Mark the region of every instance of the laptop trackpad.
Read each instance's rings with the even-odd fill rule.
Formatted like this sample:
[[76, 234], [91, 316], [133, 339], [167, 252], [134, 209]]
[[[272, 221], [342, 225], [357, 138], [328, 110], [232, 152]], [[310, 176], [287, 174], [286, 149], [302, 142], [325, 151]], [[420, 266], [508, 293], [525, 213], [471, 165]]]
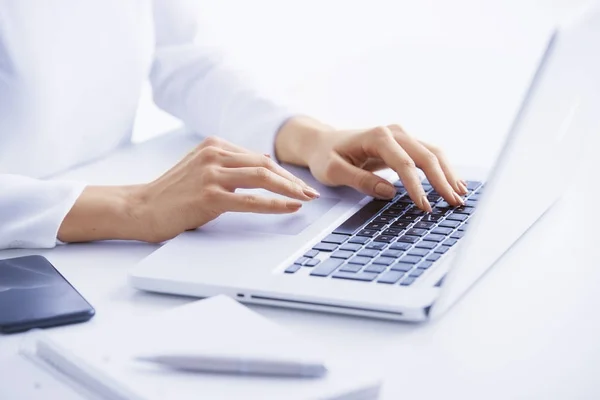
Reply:
[[303, 203], [301, 210], [293, 214], [272, 215], [245, 213], [226, 213], [218, 218], [212, 228], [219, 231], [227, 231], [231, 232], [240, 231], [264, 233], [284, 235], [297, 235], [324, 215], [340, 201], [338, 199], [322, 197], [316, 200]]

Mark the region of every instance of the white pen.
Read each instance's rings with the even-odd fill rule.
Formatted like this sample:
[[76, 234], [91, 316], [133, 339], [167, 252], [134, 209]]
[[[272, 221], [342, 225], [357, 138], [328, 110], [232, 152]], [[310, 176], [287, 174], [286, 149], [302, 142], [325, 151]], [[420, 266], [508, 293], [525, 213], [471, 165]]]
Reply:
[[326, 374], [327, 369], [322, 363], [275, 359], [270, 359], [255, 357], [219, 356], [215, 355], [184, 355], [157, 355], [141, 356], [135, 357], [135, 360], [140, 361], [153, 363], [175, 369], [190, 371], [226, 373], [248, 375], [246, 374], [257, 375], [300, 377], [306, 378], [310, 377], [314, 378], [321, 377]]

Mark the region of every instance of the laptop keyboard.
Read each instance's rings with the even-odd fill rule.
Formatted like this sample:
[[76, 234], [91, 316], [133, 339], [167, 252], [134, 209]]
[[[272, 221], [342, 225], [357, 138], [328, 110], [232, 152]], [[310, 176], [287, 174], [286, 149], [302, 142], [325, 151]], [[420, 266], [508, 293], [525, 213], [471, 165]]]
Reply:
[[313, 277], [353, 280], [363, 282], [376, 282], [381, 284], [409, 286], [413, 284], [462, 238], [470, 217], [474, 212], [484, 185], [476, 181], [467, 181], [468, 194], [464, 197], [465, 205], [460, 207], [452, 207], [437, 194], [428, 181], [423, 181], [423, 187], [432, 206], [432, 213], [426, 213], [415, 206], [400, 181], [394, 184], [398, 193], [393, 200], [372, 200], [286, 269], [284, 273], [293, 274], [304, 269], [310, 269], [309, 275]]

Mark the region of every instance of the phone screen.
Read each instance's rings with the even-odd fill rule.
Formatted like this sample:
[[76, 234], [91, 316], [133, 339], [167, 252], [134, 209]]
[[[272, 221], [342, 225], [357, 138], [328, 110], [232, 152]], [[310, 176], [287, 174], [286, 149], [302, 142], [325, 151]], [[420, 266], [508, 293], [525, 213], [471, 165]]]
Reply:
[[23, 257], [0, 260], [0, 332], [9, 333], [86, 321], [94, 316], [95, 310], [67, 280], [61, 275], [47, 259], [41, 256], [27, 256]]

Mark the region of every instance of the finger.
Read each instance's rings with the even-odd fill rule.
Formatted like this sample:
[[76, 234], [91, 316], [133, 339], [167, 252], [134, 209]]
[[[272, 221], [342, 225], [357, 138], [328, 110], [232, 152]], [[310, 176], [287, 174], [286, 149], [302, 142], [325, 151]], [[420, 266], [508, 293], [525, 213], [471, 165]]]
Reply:
[[223, 206], [226, 212], [246, 212], [268, 214], [284, 214], [296, 212], [302, 207], [302, 203], [296, 200], [292, 200], [280, 198], [273, 198], [246, 193], [225, 193], [222, 198]]
[[418, 141], [399, 128], [391, 128], [395, 136], [396, 140], [415, 162], [416, 166], [423, 170], [429, 181], [434, 188], [449, 204], [457, 206], [464, 203], [460, 197], [447, 180], [445, 175], [436, 156], [426, 148]]
[[201, 149], [205, 147], [209, 147], [211, 146], [220, 148], [231, 152], [245, 154], [249, 154], [253, 152], [249, 150], [220, 138], [211, 136], [205, 139], [198, 145], [197, 149]]
[[263, 167], [244, 167], [240, 168], [231, 168], [223, 170], [223, 186], [232, 191], [239, 188], [260, 188], [268, 190], [268, 191], [292, 198], [305, 201], [314, 199], [318, 197], [315, 193], [310, 192], [308, 189], [277, 174]]
[[296, 184], [303, 186], [316, 194], [317, 198], [320, 194], [313, 188], [309, 186], [302, 180], [298, 178], [272, 160], [267, 156], [255, 153], [246, 154], [232, 153], [227, 155], [223, 161], [222, 165], [227, 168], [258, 167], [263, 167], [268, 169], [278, 175]]
[[455, 172], [446, 156], [444, 152], [437, 148], [437, 147], [425, 142], [421, 141], [419, 142], [436, 156], [445, 175], [447, 180], [453, 188], [458, 194], [463, 195], [467, 194], [467, 189], [465, 185]]
[[332, 181], [337, 182], [342, 185], [349, 186], [367, 195], [379, 198], [390, 199], [396, 195], [396, 189], [392, 184], [371, 172], [364, 170], [353, 165], [348, 162], [338, 155], [335, 159], [331, 160], [331, 164], [329, 173]]
[[394, 138], [393, 134], [388, 127], [378, 127], [366, 132], [363, 136], [366, 140], [364, 147], [369, 156], [375, 157], [379, 157], [391, 168], [398, 174], [406, 189], [410, 197], [417, 206], [423, 210], [428, 212], [432, 211], [431, 206], [427, 198], [424, 190], [421, 184], [421, 180], [418, 174], [415, 163], [407, 153]]

